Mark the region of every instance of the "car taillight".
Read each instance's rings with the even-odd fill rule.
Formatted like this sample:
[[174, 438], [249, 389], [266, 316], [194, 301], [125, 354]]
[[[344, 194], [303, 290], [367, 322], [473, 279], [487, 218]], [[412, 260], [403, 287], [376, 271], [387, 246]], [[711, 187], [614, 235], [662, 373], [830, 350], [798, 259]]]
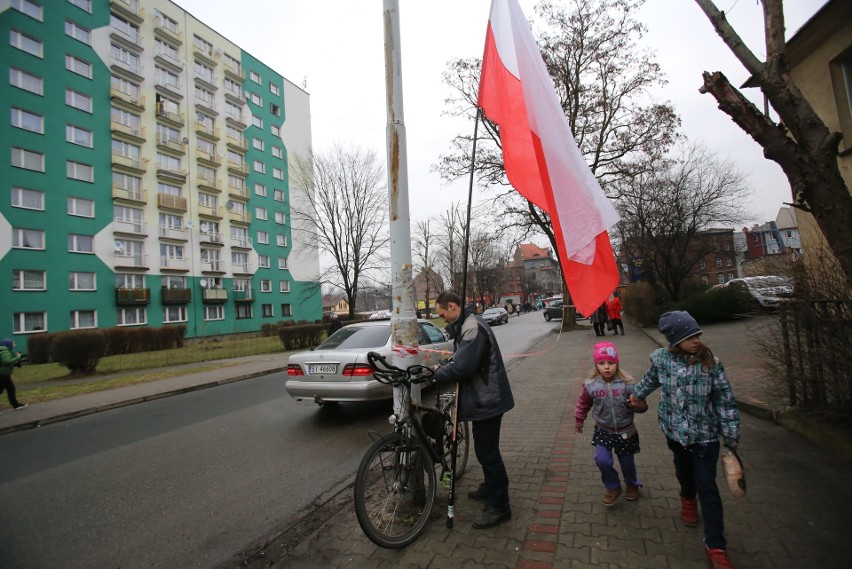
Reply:
[[355, 376], [360, 377], [367, 376], [371, 376], [376, 371], [373, 367], [367, 364], [345, 364], [343, 371], [343, 375], [352, 377]]
[[298, 364], [288, 364], [287, 372], [288, 376], [303, 376], [304, 372]]

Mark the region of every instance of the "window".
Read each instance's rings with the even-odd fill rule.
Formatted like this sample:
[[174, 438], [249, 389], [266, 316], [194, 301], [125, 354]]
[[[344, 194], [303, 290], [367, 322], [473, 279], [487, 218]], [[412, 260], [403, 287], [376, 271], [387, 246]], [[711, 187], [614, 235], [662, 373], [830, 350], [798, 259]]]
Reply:
[[264, 141], [258, 138], [253, 138], [252, 140], [252, 144], [253, 148], [263, 151], [264, 149]]
[[256, 195], [263, 196], [267, 196], [267, 189], [265, 185], [256, 183], [254, 186], [254, 191]]
[[254, 82], [258, 84], [262, 84], [262, 80], [259, 74], [253, 71], [250, 71], [250, 79]]
[[117, 308], [117, 326], [144, 325], [147, 323], [147, 312], [145, 308], [138, 307], [136, 308], [131, 307], [129, 308]]
[[94, 181], [93, 177], [94, 171], [92, 166], [85, 164], [72, 161], [66, 161], [66, 174], [68, 178], [84, 181], [90, 183]]
[[279, 137], [280, 139], [281, 134], [280, 130], [280, 126], [273, 124], [271, 128], [271, 131], [273, 135]]
[[286, 280], [283, 280], [279, 281], [279, 292], [284, 293], [289, 293], [290, 291], [290, 282]]
[[195, 60], [194, 65], [195, 76], [209, 83], [213, 83], [213, 70], [209, 67]]
[[206, 207], [214, 210], [218, 209], [218, 197], [211, 194], [200, 192], [198, 194], [198, 202], [200, 206]]
[[93, 135], [92, 131], [72, 125], [66, 125], [66, 141], [70, 143], [90, 148], [93, 146]]
[[66, 20], [65, 25], [65, 34], [87, 45], [90, 45], [90, 31], [80, 26], [74, 22]]
[[245, 194], [245, 180], [237, 175], [228, 174], [228, 183], [229, 187], [241, 194]]
[[169, 259], [182, 260], [184, 257], [184, 246], [180, 245], [168, 244], [160, 244], [160, 255], [162, 259]]
[[283, 234], [277, 234], [277, 245], [281, 247], [286, 247], [287, 245], [287, 236]]
[[730, 280], [734, 278], [734, 274], [732, 273], [728, 273], [727, 279]]
[[176, 64], [180, 65], [180, 61], [177, 48], [170, 44], [158, 38], [155, 45], [155, 54], [162, 56]]
[[[217, 171], [215, 168], [211, 168], [204, 166], [198, 165], [197, 176], [200, 180], [206, 181], [210, 185], [215, 186], [217, 179]], [[215, 147], [214, 152], [215, 154]]]
[[262, 244], [268, 244], [269, 242], [269, 236], [268, 232], [262, 231], [258, 231], [257, 236], [257, 243]]
[[235, 164], [241, 166], [244, 164], [244, 156], [237, 152], [228, 149], [227, 154], [227, 158], [230, 163]]
[[698, 264], [699, 268], [700, 269], [702, 270], [706, 268], [706, 264], [704, 260], [702, 260], [704, 259], [700, 260]]
[[272, 291], [272, 281], [267, 279], [262, 279], [260, 282], [260, 290], [261, 292], [265, 292], [267, 293]]
[[716, 258], [714, 263], [717, 268], [722, 266], [722, 262], [721, 258]]
[[22, 228], [16, 228], [12, 227], [12, 244], [13, 248], [32, 249], [44, 249], [45, 234], [43, 230], [28, 229]]
[[75, 197], [67, 197], [67, 213], [70, 215], [83, 217], [94, 218], [94, 212], [95, 204], [94, 200]]
[[45, 271], [39, 270], [13, 270], [13, 290], [25, 291], [26, 290], [46, 290], [46, 284]]
[[274, 103], [270, 103], [270, 111], [273, 115], [281, 117], [280, 116], [280, 106]]
[[262, 161], [256, 160], [253, 163], [253, 171], [261, 173], [265, 173], [265, 165]]
[[291, 304], [281, 304], [281, 315], [284, 316], [292, 316]]
[[36, 171], [44, 172], [44, 156], [43, 154], [27, 150], [13, 147], [11, 151], [12, 158], [11, 159], [12, 166], [19, 168]]
[[72, 72], [91, 79], [91, 64], [83, 60], [77, 58], [71, 55], [65, 55], [65, 63], [66, 69]]
[[92, 11], [92, 0], [67, 0], [72, 4], [85, 11], [91, 13]]
[[726, 258], [726, 265], [727, 267], [731, 267], [733, 263], [732, 258]]
[[204, 105], [208, 107], [214, 107], [214, 94], [206, 89], [200, 87], [196, 85], [195, 88], [195, 97], [197, 101]]
[[242, 112], [240, 107], [226, 100], [226, 114], [234, 120], [242, 123]]
[[121, 225], [115, 229], [124, 232], [130, 232], [138, 234], [144, 234], [145, 225], [143, 219], [143, 211], [140, 209], [115, 204], [113, 207], [113, 221]]
[[[212, 142], [198, 137], [197, 142], [197, 149], [208, 155], [211, 159], [215, 158], [216, 152], [216, 145]], [[215, 174], [210, 178], [215, 180]]]
[[259, 268], [270, 268], [270, 257], [267, 255], [258, 255], [258, 262]]
[[247, 319], [252, 318], [252, 304], [236, 304], [236, 319]]
[[231, 256], [231, 260], [233, 267], [234, 271], [244, 272], [248, 272], [248, 254], [241, 252], [232, 251]]
[[164, 323], [177, 322], [183, 322], [187, 321], [187, 310], [185, 306], [168, 306], [163, 308], [163, 319]]
[[282, 180], [284, 179], [284, 173], [282, 168], [273, 167], [273, 176], [275, 179]]
[[176, 157], [169, 156], [164, 154], [158, 153], [157, 156], [157, 168], [174, 172], [180, 172], [181, 168], [181, 159]]
[[236, 82], [231, 79], [226, 77], [224, 81], [224, 85], [226, 90], [232, 95], [239, 97], [241, 96], [241, 86]]
[[88, 96], [72, 90], [70, 89], [66, 89], [66, 95], [65, 100], [67, 105], [89, 113], [92, 113], [92, 98]]
[[204, 305], [204, 320], [207, 321], [220, 320], [224, 320], [224, 307], [220, 305]]
[[256, 207], [255, 210], [255, 215], [256, 219], [261, 220], [267, 220], [268, 218], [267, 210], [264, 208], [260, 207]]
[[250, 101], [254, 104], [258, 106], [262, 106], [263, 102], [262, 103], [262, 99], [258, 94], [254, 93], [250, 93]]
[[161, 234], [166, 230], [182, 231], [183, 227], [183, 218], [179, 215], [160, 213], [159, 216], [159, 226], [161, 230]]
[[157, 126], [157, 142], [163, 144], [171, 143], [182, 144], [181, 140], [180, 131], [174, 128], [158, 123]]
[[69, 290], [74, 291], [92, 291], [96, 290], [96, 276], [94, 272], [73, 272], [69, 272]]
[[140, 177], [130, 175], [116, 172], [112, 172], [112, 183], [114, 188], [126, 191], [127, 193], [127, 197], [132, 199], [141, 200], [142, 195], [141, 182], [142, 181]]
[[196, 35], [193, 35], [193, 46], [197, 48], [199, 52], [208, 57], [212, 58], [213, 52], [213, 46], [211, 43]]
[[44, 193], [40, 191], [16, 187], [11, 187], [11, 205], [14, 207], [44, 211]]
[[117, 273], [115, 276], [115, 288], [134, 289], [140, 289], [145, 288], [145, 275], [139, 274], [127, 274]]
[[76, 234], [68, 234], [68, 252], [87, 253], [94, 253], [93, 248], [93, 236]]
[[43, 46], [42, 42], [30, 37], [15, 30], [10, 30], [10, 45], [25, 52], [40, 58], [43, 58]]
[[30, 17], [39, 21], [43, 21], [42, 6], [30, 0], [12, 0], [11, 4], [12, 8], [25, 14]]
[[723, 245], [723, 249], [726, 251], [730, 250], [730, 244], [726, 241]]
[[286, 220], [285, 213], [283, 212], [279, 211], [275, 212], [275, 223], [283, 225], [286, 224]]
[[239, 75], [241, 74], [241, 62], [229, 54], [225, 53], [224, 56], [224, 62], [227, 67], [232, 71]]
[[272, 304], [262, 304], [262, 317], [266, 318], [275, 316], [274, 315], [273, 306]]
[[11, 126], [25, 130], [42, 134], [44, 133], [44, 121], [43, 116], [18, 108], [12, 107], [11, 110]]
[[724, 273], [721, 273], [717, 275], [717, 281], [720, 285], [721, 284], [725, 282], [725, 277]]
[[43, 95], [43, 82], [42, 78], [37, 76], [13, 67], [10, 67], [9, 74], [9, 79], [10, 85], [39, 95]]
[[23, 312], [13, 314], [13, 332], [16, 333], [42, 332], [47, 330], [47, 312]]
[[288, 269], [288, 266], [287, 257], [279, 257], [278, 260], [278, 268], [284, 270]]
[[210, 116], [206, 114], [196, 110], [196, 121], [202, 128], [202, 129], [207, 131], [212, 132], [214, 128], [214, 119]]
[[70, 329], [96, 328], [97, 326], [96, 310], [74, 310], [70, 312]]
[[157, 15], [157, 25], [171, 32], [176, 35], [179, 35], [179, 26], [177, 22], [160, 11]]
[[[111, 120], [116, 123], [126, 127], [127, 130], [132, 134], [139, 135], [141, 127], [141, 117], [133, 113], [115, 107], [111, 107]], [[158, 125], [158, 136], [160, 133], [160, 125]]]
[[277, 189], [275, 189], [273, 195], [273, 199], [276, 201], [283, 202], [285, 201], [284, 192], [283, 190]]
[[179, 76], [159, 66], [155, 66], [155, 84], [175, 89], [179, 88]]
[[138, 27], [119, 17], [114, 14], [110, 14], [110, 22], [111, 28], [128, 39], [133, 43], [138, 44], [139, 40]]
[[251, 119], [252, 125], [253, 125], [259, 128], [263, 128], [263, 119], [260, 117], [253, 115], [252, 116], [252, 121]]
[[142, 72], [139, 56], [135, 53], [115, 44], [111, 44], [111, 56], [113, 60], [120, 63], [134, 73], [139, 74]]
[[275, 95], [280, 95], [280, 90], [279, 86], [271, 82], [269, 84], [270, 91]]
[[279, 147], [273, 145], [272, 150], [272, 154], [274, 157], [283, 159], [283, 149]]

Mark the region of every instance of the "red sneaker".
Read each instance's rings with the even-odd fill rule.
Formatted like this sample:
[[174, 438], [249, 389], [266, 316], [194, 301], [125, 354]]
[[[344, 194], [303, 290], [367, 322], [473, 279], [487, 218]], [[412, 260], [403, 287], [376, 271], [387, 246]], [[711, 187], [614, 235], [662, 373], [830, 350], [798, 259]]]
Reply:
[[733, 569], [725, 549], [709, 548], [708, 547], [707, 552], [708, 559], [710, 563], [711, 569]]
[[682, 498], [681, 521], [682, 519], [683, 524], [689, 527], [695, 527], [699, 525], [699, 519], [697, 513], [697, 499], [688, 499]]

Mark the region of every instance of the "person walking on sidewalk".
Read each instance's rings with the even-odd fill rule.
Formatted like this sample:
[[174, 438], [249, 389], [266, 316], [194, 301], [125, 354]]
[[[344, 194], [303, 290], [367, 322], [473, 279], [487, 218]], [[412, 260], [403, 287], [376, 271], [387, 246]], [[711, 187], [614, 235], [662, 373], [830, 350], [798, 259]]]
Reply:
[[617, 348], [612, 342], [598, 342], [594, 348], [594, 368], [585, 382], [577, 401], [575, 410], [576, 432], [582, 434], [584, 423], [590, 409], [595, 423], [592, 445], [595, 449], [595, 462], [601, 472], [601, 478], [606, 490], [603, 497], [603, 505], [612, 507], [623, 491], [618, 473], [614, 467], [613, 450], [617, 456], [626, 485], [626, 500], [638, 500], [640, 483], [637, 476], [634, 455], [640, 451], [638, 432], [634, 423], [634, 410], [628, 405], [629, 397], [633, 392], [633, 379], [620, 368]]
[[589, 319], [594, 328], [596, 336], [606, 336], [606, 324], [608, 320], [606, 308], [606, 304], [605, 302], [593, 312]]
[[454, 339], [454, 357], [450, 362], [437, 368], [434, 378], [437, 382], [459, 382], [458, 415], [459, 421], [471, 421], [475, 454], [483, 470], [484, 481], [478, 489], [469, 493], [468, 497], [474, 500], [488, 501], [481, 514], [473, 523], [473, 528], [480, 529], [492, 527], [512, 519], [509, 498], [509, 480], [499, 447], [502, 416], [514, 407], [514, 401], [507, 374], [496, 338], [490, 328], [481, 317], [475, 314], [472, 306], [465, 307], [462, 317], [462, 300], [453, 292], [443, 292], [436, 299], [436, 312], [447, 324], [447, 331]]
[[12, 380], [12, 374], [14, 367], [20, 366], [22, 358], [20, 352], [13, 352], [15, 345], [13, 340], [7, 338], [0, 341], [0, 394], [5, 390], [10, 404], [16, 410], [25, 408], [29, 404], [23, 404], [18, 401], [16, 397], [16, 389]]
[[606, 302], [606, 309], [608, 318], [612, 324], [613, 335], [618, 335], [620, 330], [620, 334], [624, 336], [624, 328], [622, 320], [622, 304], [618, 295], [617, 291], [608, 297], [610, 298]]
[[735, 398], [723, 365], [700, 340], [701, 330], [694, 318], [686, 311], [671, 311], [662, 315], [659, 321], [659, 329], [670, 345], [651, 353], [651, 366], [636, 386], [630, 400], [635, 409], [647, 408], [646, 397], [657, 388], [661, 389], [658, 415], [660, 428], [666, 436], [668, 447], [673, 453], [676, 476], [680, 484], [680, 493], [682, 500], [681, 521], [690, 528], [698, 525], [696, 494], [701, 507], [707, 555], [712, 569], [732, 569], [726, 550], [727, 543], [724, 535], [723, 508], [716, 480], [717, 464], [720, 452], [720, 435], [727, 447], [736, 449], [739, 438], [739, 416]]

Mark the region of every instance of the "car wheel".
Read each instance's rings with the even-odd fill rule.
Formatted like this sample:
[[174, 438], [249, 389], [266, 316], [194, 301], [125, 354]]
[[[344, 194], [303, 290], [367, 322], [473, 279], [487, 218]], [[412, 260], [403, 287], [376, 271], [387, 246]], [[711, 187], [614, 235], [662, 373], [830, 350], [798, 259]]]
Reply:
[[544, 317], [546, 321], [550, 322], [549, 321], [551, 320], [551, 316], [547, 313], [545, 313]]

